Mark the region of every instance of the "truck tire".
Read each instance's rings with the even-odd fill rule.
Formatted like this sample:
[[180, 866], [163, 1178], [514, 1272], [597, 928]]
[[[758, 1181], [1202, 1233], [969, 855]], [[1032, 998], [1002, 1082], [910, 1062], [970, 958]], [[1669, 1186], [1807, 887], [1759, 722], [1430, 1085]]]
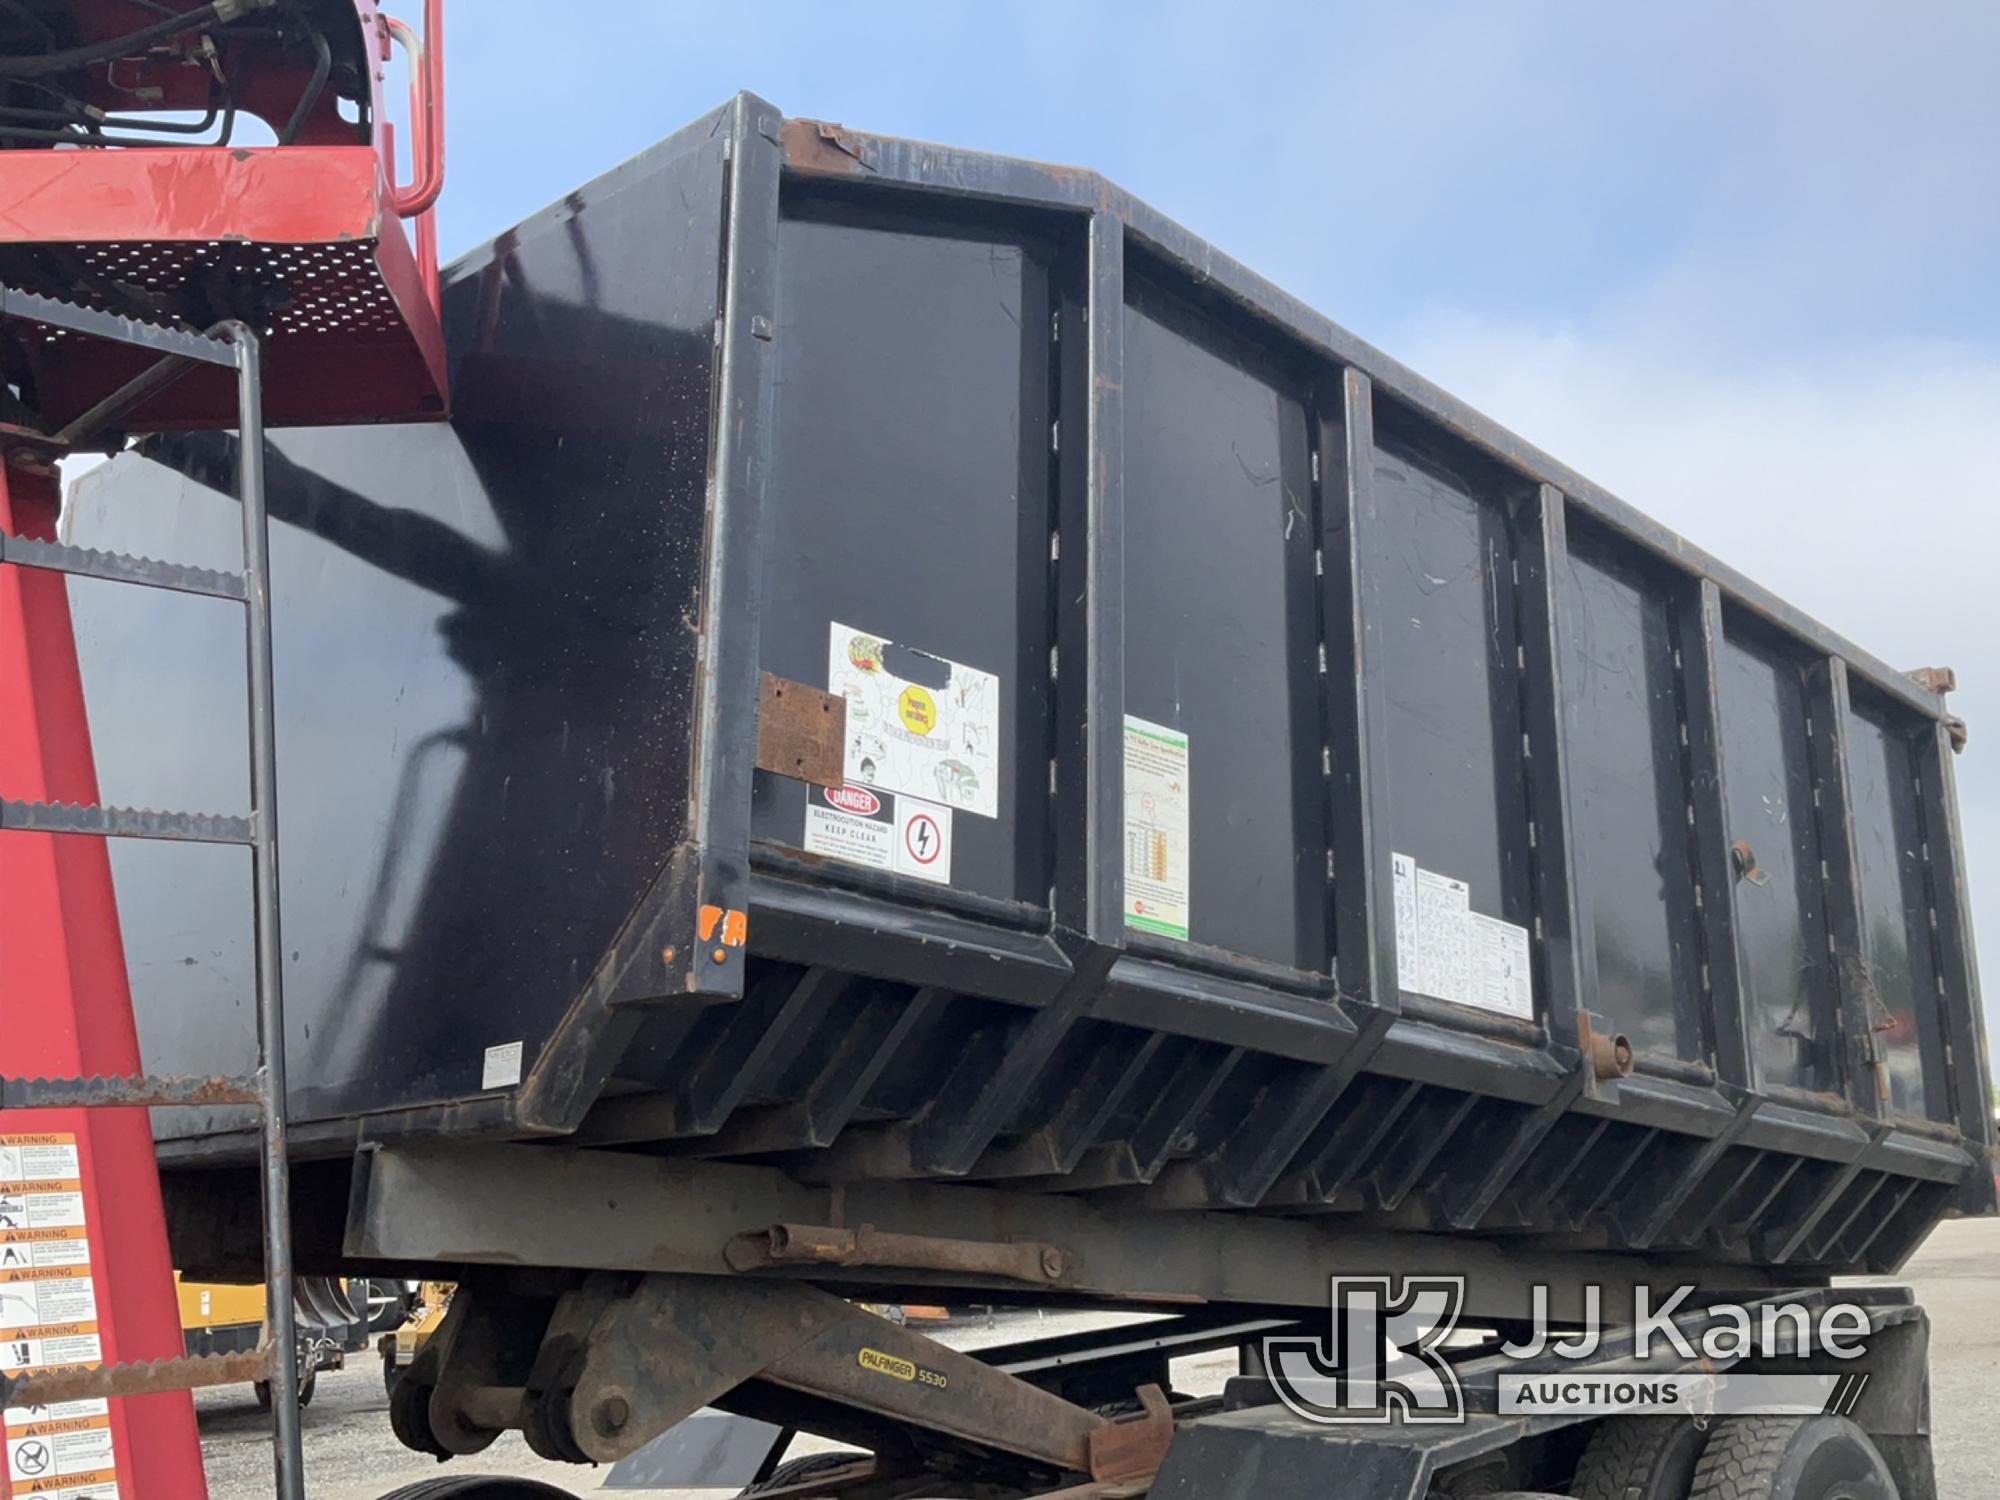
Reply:
[[1573, 1500], [1687, 1500], [1699, 1462], [1711, 1433], [1690, 1420], [1673, 1417], [1627, 1417], [1612, 1417], [1597, 1423], [1568, 1490]]
[[[317, 1370], [310, 1370], [301, 1375], [298, 1382], [297, 1406], [302, 1409], [309, 1405], [316, 1390]], [[267, 1411], [271, 1408], [273, 1396], [272, 1386], [268, 1381], [253, 1382], [253, 1392], [260, 1409]]]
[[453, 1475], [424, 1479], [382, 1495], [381, 1500], [577, 1500], [573, 1493], [533, 1480], [473, 1475]]
[[1698, 1465], [1690, 1500], [1899, 1500], [1898, 1490], [1884, 1460], [1861, 1428], [1846, 1418], [1825, 1415], [1808, 1418], [1740, 1418], [1719, 1423]]

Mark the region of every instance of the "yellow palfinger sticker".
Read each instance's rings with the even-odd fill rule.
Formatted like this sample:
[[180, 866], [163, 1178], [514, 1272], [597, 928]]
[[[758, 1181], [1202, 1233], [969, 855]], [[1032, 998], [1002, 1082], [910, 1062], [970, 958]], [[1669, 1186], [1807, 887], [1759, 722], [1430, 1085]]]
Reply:
[[914, 1382], [917, 1377], [917, 1367], [913, 1362], [864, 1347], [856, 1357], [862, 1368], [906, 1382]]

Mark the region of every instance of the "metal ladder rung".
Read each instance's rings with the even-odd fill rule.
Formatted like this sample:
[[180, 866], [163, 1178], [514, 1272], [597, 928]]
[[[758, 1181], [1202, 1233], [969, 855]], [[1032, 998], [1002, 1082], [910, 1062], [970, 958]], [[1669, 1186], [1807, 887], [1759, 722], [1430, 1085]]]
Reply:
[[244, 579], [240, 574], [14, 536], [0, 531], [0, 562], [57, 572], [241, 602], [247, 597]]
[[62, 1078], [0, 1078], [0, 1110], [114, 1107], [195, 1107], [230, 1104], [263, 1104], [265, 1078], [261, 1071], [245, 1076], [186, 1077], [139, 1075]]
[[255, 827], [253, 818], [228, 815], [161, 811], [80, 804], [28, 802], [0, 799], [0, 829], [9, 830], [248, 846], [254, 843]]
[[228, 1354], [178, 1357], [146, 1363], [64, 1367], [0, 1377], [0, 1406], [10, 1409], [80, 1400], [143, 1395], [267, 1381], [272, 1375], [274, 1348], [267, 1339], [251, 1350]]
[[239, 351], [234, 344], [211, 334], [184, 331], [9, 286], [0, 286], [0, 318], [29, 320], [73, 332], [217, 366], [234, 367], [239, 363]]

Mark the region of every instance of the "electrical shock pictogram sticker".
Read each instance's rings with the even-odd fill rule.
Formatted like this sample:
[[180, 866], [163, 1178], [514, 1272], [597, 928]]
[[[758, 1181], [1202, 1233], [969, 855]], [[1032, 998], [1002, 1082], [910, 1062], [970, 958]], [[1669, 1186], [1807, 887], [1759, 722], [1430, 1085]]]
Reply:
[[[102, 1364], [103, 1353], [76, 1137], [67, 1133], [0, 1135], [0, 1369], [7, 1373]], [[14, 1496], [55, 1496], [62, 1500], [117, 1500], [120, 1493], [109, 1406], [103, 1399], [7, 1409], [4, 1420], [8, 1481]]]
[[942, 836], [935, 818], [927, 813], [918, 812], [912, 815], [905, 824], [904, 831], [905, 853], [918, 864], [925, 865], [935, 863], [943, 848]]
[[942, 883], [950, 881], [952, 809], [925, 803], [913, 798], [904, 797], [897, 800], [897, 847], [895, 868], [902, 873]]

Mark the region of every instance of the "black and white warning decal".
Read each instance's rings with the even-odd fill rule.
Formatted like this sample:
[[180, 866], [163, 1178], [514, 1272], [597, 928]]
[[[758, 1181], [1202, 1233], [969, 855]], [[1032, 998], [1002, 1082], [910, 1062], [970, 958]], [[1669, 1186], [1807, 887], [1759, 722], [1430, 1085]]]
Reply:
[[814, 788], [806, 812], [802, 849], [859, 865], [946, 884], [950, 882], [953, 812], [951, 808], [854, 784], [838, 788]]

